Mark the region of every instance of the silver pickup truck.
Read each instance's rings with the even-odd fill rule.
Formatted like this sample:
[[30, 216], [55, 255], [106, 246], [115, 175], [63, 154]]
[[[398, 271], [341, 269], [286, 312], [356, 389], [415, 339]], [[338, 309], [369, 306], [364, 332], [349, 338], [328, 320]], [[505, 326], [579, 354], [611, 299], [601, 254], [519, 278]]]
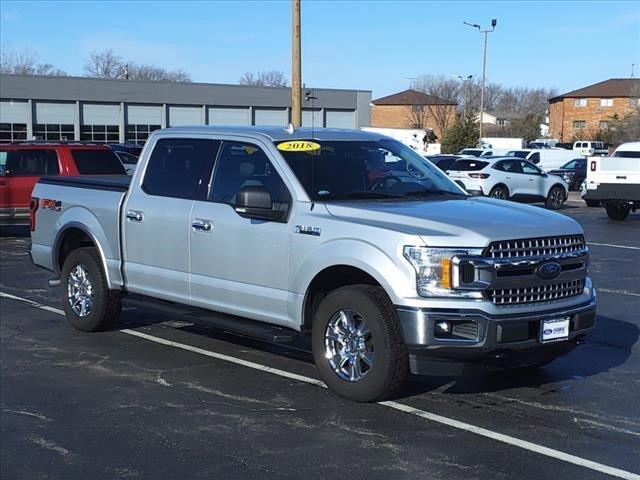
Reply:
[[124, 294], [151, 304], [158, 299], [226, 318], [226, 328], [242, 330], [253, 324], [310, 337], [315, 363], [326, 384], [339, 395], [358, 401], [372, 401], [390, 396], [411, 372], [426, 375], [543, 365], [574, 348], [595, 325], [596, 294], [588, 274], [588, 251], [581, 226], [569, 217], [535, 207], [487, 198], [472, 198], [427, 160], [397, 141], [375, 133], [332, 129], [178, 127], [154, 132], [148, 140], [133, 177], [43, 178], [34, 189], [32, 205], [32, 260], [54, 273], [49, 285], [63, 284], [61, 301], [71, 325], [82, 331], [106, 330], [118, 319]]

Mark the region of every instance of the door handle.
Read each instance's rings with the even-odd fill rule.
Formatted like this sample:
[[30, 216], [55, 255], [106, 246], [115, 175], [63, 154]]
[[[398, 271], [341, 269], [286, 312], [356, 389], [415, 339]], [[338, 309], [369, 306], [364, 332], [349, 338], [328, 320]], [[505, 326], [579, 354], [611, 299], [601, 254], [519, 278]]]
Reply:
[[528, 181], [532, 182], [535, 181], [533, 178], [529, 178]]
[[126, 212], [126, 216], [127, 220], [131, 221], [140, 222], [143, 220], [143, 212], [139, 211], [131, 210]]
[[510, 176], [506, 176], [505, 178], [506, 180], [510, 180], [512, 178]]
[[192, 227], [194, 231], [205, 232], [210, 232], [212, 229], [212, 223], [208, 220], [197, 218], [192, 222]]

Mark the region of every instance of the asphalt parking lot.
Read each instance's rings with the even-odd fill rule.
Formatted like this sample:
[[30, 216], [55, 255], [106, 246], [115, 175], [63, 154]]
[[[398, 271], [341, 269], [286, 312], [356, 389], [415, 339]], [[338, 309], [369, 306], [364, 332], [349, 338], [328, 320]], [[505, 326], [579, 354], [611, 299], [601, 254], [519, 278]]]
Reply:
[[0, 475], [6, 479], [135, 478], [312, 478], [391, 479], [414, 478], [444, 479], [555, 478], [571, 479], [640, 478], [640, 241], [640, 213], [631, 214], [627, 222], [610, 222], [603, 209], [586, 208], [574, 193], [562, 212], [583, 224], [591, 252], [591, 270], [599, 295], [597, 327], [584, 345], [540, 370], [469, 377], [445, 378], [414, 377], [399, 397], [385, 404], [357, 404], [340, 399], [321, 386], [306, 345], [281, 346], [243, 338], [171, 315], [153, 312], [126, 303], [118, 330], [87, 335], [72, 329], [60, 314], [57, 290], [47, 288], [48, 273], [31, 265], [27, 252], [30, 238], [21, 231], [6, 231], [0, 241], [0, 446]]

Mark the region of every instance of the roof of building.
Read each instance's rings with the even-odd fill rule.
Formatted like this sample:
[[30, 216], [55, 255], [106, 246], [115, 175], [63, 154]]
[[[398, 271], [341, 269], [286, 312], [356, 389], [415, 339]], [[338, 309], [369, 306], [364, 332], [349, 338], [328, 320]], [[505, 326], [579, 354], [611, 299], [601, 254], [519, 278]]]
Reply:
[[640, 96], [640, 79], [636, 78], [615, 78], [607, 80], [551, 98], [550, 101], [560, 100], [564, 98], [612, 98]]
[[451, 101], [428, 94], [411, 89], [407, 89], [407, 90], [373, 100], [371, 103], [375, 105], [457, 105], [456, 102]]

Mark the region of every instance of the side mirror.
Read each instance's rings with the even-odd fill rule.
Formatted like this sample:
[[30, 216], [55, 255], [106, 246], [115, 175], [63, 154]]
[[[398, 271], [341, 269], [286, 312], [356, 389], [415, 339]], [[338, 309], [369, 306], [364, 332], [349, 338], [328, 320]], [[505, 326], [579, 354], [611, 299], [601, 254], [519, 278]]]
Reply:
[[274, 209], [270, 192], [264, 186], [245, 186], [236, 195], [235, 206], [235, 210], [241, 217], [267, 220], [278, 220], [283, 217], [284, 211]]

